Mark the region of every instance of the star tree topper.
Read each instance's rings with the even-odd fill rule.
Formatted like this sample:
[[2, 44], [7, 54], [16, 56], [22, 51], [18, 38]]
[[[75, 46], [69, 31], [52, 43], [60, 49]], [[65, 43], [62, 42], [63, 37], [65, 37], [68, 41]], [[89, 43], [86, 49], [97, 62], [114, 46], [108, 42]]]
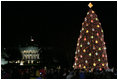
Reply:
[[89, 8], [92, 8], [93, 6], [93, 4], [91, 2], [88, 4]]

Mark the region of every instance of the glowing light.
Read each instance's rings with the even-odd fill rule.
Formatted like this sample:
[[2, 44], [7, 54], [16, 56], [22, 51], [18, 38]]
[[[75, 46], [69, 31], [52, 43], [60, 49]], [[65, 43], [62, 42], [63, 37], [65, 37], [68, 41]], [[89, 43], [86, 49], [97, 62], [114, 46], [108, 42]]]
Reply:
[[91, 2], [88, 4], [89, 8], [92, 8], [93, 6], [93, 4]]
[[85, 59], [85, 63], [88, 63], [87, 59], [86, 61]]
[[32, 59], [31, 63], [33, 64], [34, 61]]
[[91, 12], [94, 13], [94, 11]]
[[104, 43], [105, 45], [105, 42]]
[[98, 28], [101, 26], [97, 25]]
[[82, 32], [84, 29], [85, 28], [82, 28]]
[[95, 43], [97, 44], [98, 42], [96, 39]]
[[103, 68], [98, 69], [101, 71], [102, 69]]
[[99, 18], [96, 18], [96, 22], [98, 19]]
[[100, 61], [100, 59], [97, 60]]
[[80, 52], [79, 48], [78, 51], [79, 52]]
[[100, 50], [101, 50], [100, 46], [99, 49]]
[[30, 62], [30, 60], [28, 60], [28, 65]]
[[86, 34], [87, 33], [90, 31], [86, 30]]
[[102, 28], [101, 31], [102, 32], [103, 32]]
[[82, 44], [79, 46], [82, 47]]
[[78, 64], [75, 63], [74, 65], [76, 66]]
[[97, 51], [95, 54], [98, 55]]
[[84, 70], [86, 67], [87, 66], [83, 66]]
[[91, 23], [93, 23], [93, 20], [91, 20]]
[[82, 24], [83, 27], [84, 23], [84, 21]]
[[35, 41], [34, 40], [31, 35], [31, 41]]
[[91, 56], [91, 53], [89, 53], [89, 56]]
[[102, 54], [102, 57], [104, 57], [104, 54]]
[[93, 36], [90, 37], [93, 39]]
[[78, 60], [78, 58], [75, 58], [75, 60]]
[[84, 56], [80, 55], [80, 59], [81, 58]]
[[79, 46], [79, 43], [77, 43], [77, 46]]
[[81, 67], [81, 64], [79, 64], [79, 67]]
[[93, 63], [93, 66], [96, 66], [96, 63]]
[[85, 48], [83, 51], [84, 52], [86, 52]]
[[92, 31], [95, 31], [94, 27], [93, 29], [92, 27]]
[[20, 63], [21, 66], [25, 64], [24, 63], [22, 60]]
[[74, 53], [77, 54], [77, 52]]
[[86, 38], [84, 38], [84, 41], [86, 41]]
[[106, 47], [104, 47], [104, 50], [106, 50]]
[[99, 33], [97, 33], [97, 36], [99, 36]]
[[101, 65], [104, 66], [104, 63]]
[[100, 23], [99, 23], [100, 25], [102, 24]]
[[89, 12], [87, 12], [87, 15], [89, 15]]
[[31, 41], [34, 41], [34, 39], [31, 39]]
[[87, 42], [88, 45], [91, 43]]

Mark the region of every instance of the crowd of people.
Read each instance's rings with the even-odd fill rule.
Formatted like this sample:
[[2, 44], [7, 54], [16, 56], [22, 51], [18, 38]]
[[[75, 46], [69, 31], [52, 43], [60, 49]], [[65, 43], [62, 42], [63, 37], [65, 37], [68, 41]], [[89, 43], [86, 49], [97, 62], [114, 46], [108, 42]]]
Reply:
[[3, 79], [117, 79], [117, 70], [115, 69], [112, 71], [107, 71], [103, 69], [101, 71], [96, 69], [95, 69], [91, 72], [92, 71], [87, 71], [83, 69], [75, 69], [75, 71], [72, 67], [72, 69], [66, 68], [62, 68], [58, 69], [53, 67], [51, 68], [40, 68], [32, 66], [30, 67], [18, 67], [14, 66], [16, 67], [9, 67], [11, 68], [5, 67], [1, 67], [1, 74], [2, 72], [1, 77]]

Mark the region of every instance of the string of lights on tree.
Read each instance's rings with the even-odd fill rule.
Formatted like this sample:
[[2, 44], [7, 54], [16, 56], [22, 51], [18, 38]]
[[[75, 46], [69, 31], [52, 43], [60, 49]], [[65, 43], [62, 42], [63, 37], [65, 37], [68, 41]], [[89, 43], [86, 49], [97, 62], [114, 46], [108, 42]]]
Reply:
[[[85, 18], [83, 23], [82, 24], [82, 28], [80, 32], [80, 35], [77, 42], [77, 45], [75, 53], [75, 61], [73, 65], [73, 68], [76, 69], [83, 69], [83, 68], [87, 70], [97, 68], [100, 70], [102, 70], [102, 68], [107, 69], [108, 67], [107, 57], [106, 48], [104, 40], [104, 36], [102, 26], [101, 28], [101, 23], [100, 23], [98, 18], [97, 17], [97, 16], [93, 10], [91, 9], [87, 12], [87, 16]], [[92, 8], [93, 4], [92, 6], [92, 3], [90, 3], [88, 4], [89, 8]]]

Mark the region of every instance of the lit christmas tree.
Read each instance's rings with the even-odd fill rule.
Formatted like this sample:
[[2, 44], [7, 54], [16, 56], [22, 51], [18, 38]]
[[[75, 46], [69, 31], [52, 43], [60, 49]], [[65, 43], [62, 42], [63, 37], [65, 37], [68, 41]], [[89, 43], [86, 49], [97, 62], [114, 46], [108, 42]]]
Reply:
[[[75, 61], [73, 65], [73, 68], [76, 69], [83, 69], [83, 68], [87, 70], [97, 68], [100, 70], [102, 70], [102, 68], [107, 69], [108, 67], [107, 57], [106, 48], [105, 44], [104, 39], [103, 29], [101, 28], [101, 24], [98, 19], [96, 14], [95, 13], [92, 9], [90, 9], [88, 13], [87, 11], [87, 16], [85, 18], [84, 22], [82, 24], [82, 28], [80, 32], [80, 35], [77, 42], [77, 45], [75, 53]], [[92, 8], [93, 5], [90, 2], [88, 6], [91, 8]]]

